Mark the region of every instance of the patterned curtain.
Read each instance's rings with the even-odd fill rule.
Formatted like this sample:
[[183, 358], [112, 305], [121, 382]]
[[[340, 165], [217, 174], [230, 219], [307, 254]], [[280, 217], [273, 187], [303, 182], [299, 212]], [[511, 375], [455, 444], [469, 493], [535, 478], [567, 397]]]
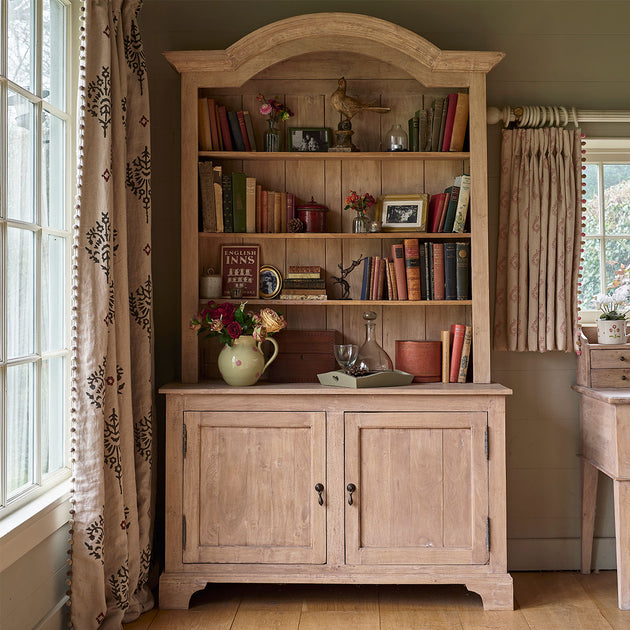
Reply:
[[581, 232], [581, 130], [545, 128], [504, 130], [502, 140], [500, 205], [494, 336], [494, 349], [516, 351], [574, 351], [577, 338], [577, 298]]
[[147, 581], [151, 557], [153, 472], [152, 465], [153, 354], [151, 254], [151, 215], [149, 105], [145, 59], [137, 22], [142, 0], [86, 0], [82, 12], [82, 36], [79, 194], [75, 243], [75, 338], [73, 380], [73, 440], [74, 488], [71, 599], [71, 618], [74, 629], [118, 628], [154, 605]]

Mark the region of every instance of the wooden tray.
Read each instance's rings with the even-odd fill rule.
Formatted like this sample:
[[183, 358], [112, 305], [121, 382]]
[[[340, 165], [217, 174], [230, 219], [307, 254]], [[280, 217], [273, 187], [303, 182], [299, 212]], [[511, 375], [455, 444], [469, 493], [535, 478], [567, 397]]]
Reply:
[[384, 372], [377, 372], [369, 375], [356, 377], [346, 374], [340, 371], [333, 371], [317, 375], [320, 382], [323, 385], [352, 388], [385, 387], [408, 385], [412, 382], [414, 375], [398, 370]]

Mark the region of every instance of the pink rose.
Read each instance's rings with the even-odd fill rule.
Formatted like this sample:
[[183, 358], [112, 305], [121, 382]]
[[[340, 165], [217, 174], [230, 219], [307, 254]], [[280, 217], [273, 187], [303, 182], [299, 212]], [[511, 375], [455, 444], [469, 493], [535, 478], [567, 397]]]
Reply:
[[260, 113], [263, 115], [267, 115], [271, 113], [273, 109], [272, 105], [269, 104], [269, 103], [265, 103], [260, 106]]

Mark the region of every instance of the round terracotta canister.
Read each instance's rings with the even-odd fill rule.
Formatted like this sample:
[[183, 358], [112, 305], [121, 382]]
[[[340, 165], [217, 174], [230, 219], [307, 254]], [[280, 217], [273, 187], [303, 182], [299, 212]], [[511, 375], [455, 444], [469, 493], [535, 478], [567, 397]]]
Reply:
[[296, 210], [297, 217], [305, 224], [305, 232], [327, 232], [327, 214], [328, 208], [315, 202], [314, 198], [312, 196], [311, 201], [298, 207]]
[[429, 341], [395, 340], [395, 369], [404, 371], [414, 375], [413, 382], [441, 382], [441, 341]]

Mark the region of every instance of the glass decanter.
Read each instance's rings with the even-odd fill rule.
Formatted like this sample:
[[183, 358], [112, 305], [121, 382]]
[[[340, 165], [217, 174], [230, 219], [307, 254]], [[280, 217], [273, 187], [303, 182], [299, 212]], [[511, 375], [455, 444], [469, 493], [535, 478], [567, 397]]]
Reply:
[[393, 364], [389, 356], [380, 346], [376, 341], [375, 337], [375, 333], [377, 314], [373, 311], [365, 311], [362, 316], [365, 322], [366, 335], [365, 341], [360, 348], [357, 360], [355, 364], [360, 369], [366, 370], [370, 372], [385, 371], [389, 371], [393, 370]]

